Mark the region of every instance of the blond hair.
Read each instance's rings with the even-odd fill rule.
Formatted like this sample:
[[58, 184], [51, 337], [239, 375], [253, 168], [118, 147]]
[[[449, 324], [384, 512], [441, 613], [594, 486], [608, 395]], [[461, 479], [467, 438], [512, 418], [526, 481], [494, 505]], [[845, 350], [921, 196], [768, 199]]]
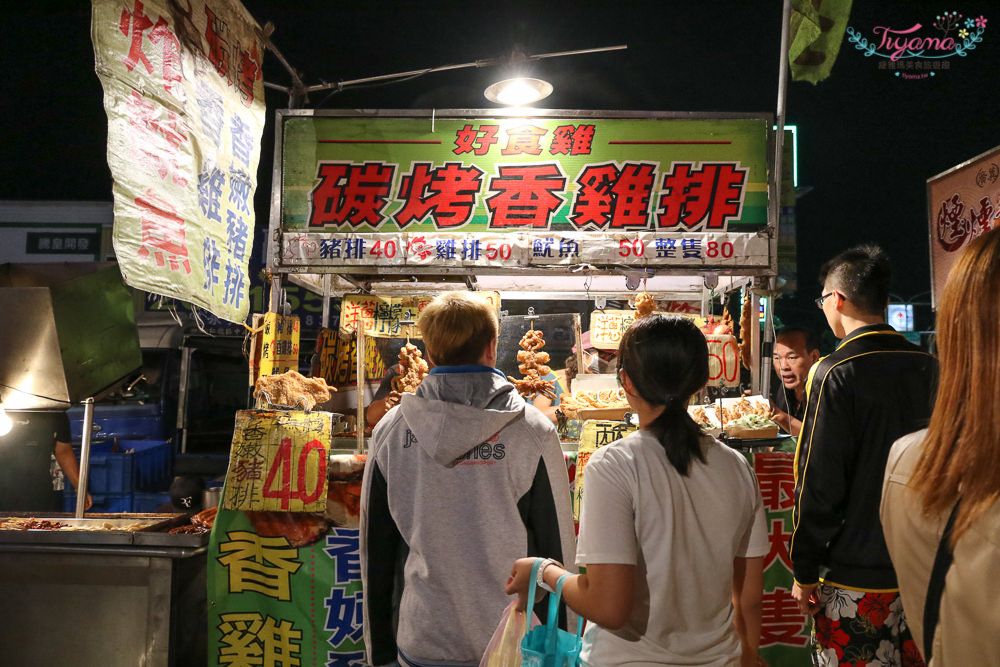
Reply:
[[1000, 497], [1000, 379], [1000, 259], [1000, 229], [993, 229], [973, 241], [961, 255], [949, 274], [937, 314], [938, 343], [941, 373], [936, 400], [927, 435], [912, 483], [916, 492], [922, 496], [923, 510], [930, 515], [939, 515], [949, 511], [960, 495], [962, 500], [953, 531], [952, 544]]
[[488, 300], [472, 292], [462, 291], [451, 291], [439, 295], [421, 311], [418, 322], [429, 356], [437, 366], [467, 365], [478, 363], [490, 342], [497, 338], [499, 333], [499, 324], [495, 310]]

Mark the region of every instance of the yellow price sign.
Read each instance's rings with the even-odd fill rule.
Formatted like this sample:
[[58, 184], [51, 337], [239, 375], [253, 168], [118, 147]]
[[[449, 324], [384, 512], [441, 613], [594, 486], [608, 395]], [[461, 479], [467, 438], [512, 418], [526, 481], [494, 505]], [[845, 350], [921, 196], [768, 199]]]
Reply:
[[322, 512], [326, 510], [328, 450], [332, 434], [332, 414], [323, 412], [256, 410], [242, 410], [237, 412], [223, 507], [229, 510], [254, 511]]
[[591, 313], [590, 338], [591, 346], [605, 350], [617, 350], [625, 331], [629, 328], [636, 318], [636, 312], [632, 310], [602, 310]]
[[[421, 333], [415, 323], [420, 313], [433, 299], [435, 295], [388, 296], [352, 294], [343, 296], [340, 314], [340, 331], [346, 335], [353, 335], [361, 325], [365, 336], [384, 338], [421, 338]], [[500, 296], [498, 292], [476, 292], [499, 310], [500, 306]]]
[[[592, 312], [590, 330], [592, 346], [598, 349], [607, 350], [618, 350], [623, 335], [631, 326], [638, 316], [636, 310], [601, 310]], [[690, 319], [700, 328], [705, 325], [706, 320], [699, 315], [685, 312], [669, 312], [655, 311], [660, 315], [684, 317]]]
[[276, 313], [268, 312], [264, 317], [262, 340], [261, 346], [260, 375], [272, 375], [284, 373], [290, 370], [298, 370], [299, 347], [300, 341], [300, 324], [298, 316], [281, 316]]
[[602, 420], [588, 420], [583, 423], [578, 448], [573, 496], [573, 508], [575, 520], [579, 521], [579, 517], [583, 494], [585, 468], [592, 454], [602, 447], [606, 445], [621, 439], [637, 430], [637, 427], [620, 421]]

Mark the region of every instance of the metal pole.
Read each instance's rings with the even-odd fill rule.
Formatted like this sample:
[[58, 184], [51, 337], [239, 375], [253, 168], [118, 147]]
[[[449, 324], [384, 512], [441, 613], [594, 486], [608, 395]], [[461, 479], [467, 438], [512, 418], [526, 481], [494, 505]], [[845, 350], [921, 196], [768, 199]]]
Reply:
[[779, 52], [779, 72], [774, 149], [772, 182], [774, 195], [769, 207], [770, 215], [769, 225], [774, 241], [778, 236], [778, 229], [780, 214], [784, 128], [786, 109], [788, 62], [788, 40], [791, 4], [791, 0], [784, 0], [781, 31], [781, 42]]
[[189, 347], [185, 343], [182, 347], [181, 352], [181, 364], [179, 374], [179, 388], [177, 412], [176, 426], [179, 439], [179, 451], [186, 454], [187, 433], [187, 416], [191, 363], [192, 356], [194, 352], [193, 348]]
[[771, 372], [766, 366], [771, 363], [773, 351], [773, 344], [775, 336], [773, 320], [774, 300], [776, 297], [776, 287], [774, 277], [769, 277], [767, 282], [768, 288], [768, 299], [767, 306], [765, 310], [765, 319], [763, 335], [764, 343], [761, 350], [762, 360], [761, 358], [762, 370], [761, 380], [762, 394], [766, 399], [770, 396]]
[[89, 461], [93, 420], [93, 411], [94, 401], [93, 397], [89, 397], [83, 401], [84, 409], [84, 417], [78, 479], [75, 518], [82, 518], [85, 510], [89, 469]]
[[[777, 275], [777, 249], [780, 218], [784, 128], [786, 109], [788, 66], [788, 41], [791, 6], [791, 0], [783, 0], [781, 35], [779, 53], [779, 75], [774, 148], [772, 183], [772, 200], [769, 205], [770, 257], [772, 271]], [[776, 296], [776, 281], [773, 276], [768, 278], [768, 311], [763, 333], [763, 351], [770, 351], [773, 345], [774, 335], [773, 325], [770, 321]], [[762, 394], [765, 398], [769, 398], [771, 374], [764, 364], [770, 364], [770, 358], [761, 358], [759, 372], [760, 385]]]
[[[462, 63], [426, 68], [396, 73], [328, 83], [318, 84], [293, 88], [293, 92], [304, 94], [334, 89], [338, 91], [354, 86], [413, 78], [431, 73], [469, 68], [480, 68], [500, 65], [505, 62], [505, 58], [491, 58]], [[616, 45], [614, 46], [530, 55], [523, 56], [523, 60], [528, 61], [567, 56], [597, 53], [628, 49], [627, 45]]]
[[365, 388], [366, 384], [365, 367], [365, 336], [363, 332], [363, 322], [359, 318], [357, 326], [356, 358], [357, 362], [357, 395], [356, 452], [360, 454], [365, 452], [364, 434], [367, 424], [365, 413]]
[[576, 350], [577, 370], [577, 375], [581, 375], [586, 373], [583, 361], [582, 336], [581, 329], [581, 317], [579, 313], [574, 313], [574, 337]]
[[281, 274], [274, 274], [271, 279], [271, 284], [269, 304], [269, 312], [274, 312], [283, 315], [282, 292]]
[[330, 296], [332, 277], [330, 274], [325, 274], [323, 281], [323, 300], [322, 321], [321, 326], [325, 329], [329, 329], [329, 323], [331, 307], [331, 296]]
[[763, 371], [761, 352], [761, 334], [759, 320], [759, 296], [751, 291], [750, 285], [748, 285], [746, 298], [750, 300], [750, 320], [751, 362], [751, 387], [754, 392], [760, 391], [764, 397], [761, 379], [767, 375]]

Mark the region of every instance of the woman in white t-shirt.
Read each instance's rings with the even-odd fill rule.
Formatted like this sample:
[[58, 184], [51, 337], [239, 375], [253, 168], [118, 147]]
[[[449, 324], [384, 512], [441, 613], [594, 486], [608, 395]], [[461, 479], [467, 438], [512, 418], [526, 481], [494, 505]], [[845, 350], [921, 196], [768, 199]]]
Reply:
[[[702, 433], [685, 409], [691, 396], [706, 384], [708, 376], [707, 344], [703, 335], [689, 319], [654, 315], [636, 321], [624, 336], [619, 349], [619, 380], [640, 423], [640, 431], [598, 450], [587, 463], [576, 563], [587, 571], [566, 579], [563, 595], [568, 605], [590, 621], [585, 632], [581, 660], [584, 665], [696, 665], [724, 667], [758, 665], [763, 559], [769, 548], [761, 496], [754, 474], [744, 456]], [[524, 605], [533, 558], [516, 560], [506, 591], [519, 594]], [[539, 570], [546, 587], [553, 587], [567, 569], [550, 559]]]

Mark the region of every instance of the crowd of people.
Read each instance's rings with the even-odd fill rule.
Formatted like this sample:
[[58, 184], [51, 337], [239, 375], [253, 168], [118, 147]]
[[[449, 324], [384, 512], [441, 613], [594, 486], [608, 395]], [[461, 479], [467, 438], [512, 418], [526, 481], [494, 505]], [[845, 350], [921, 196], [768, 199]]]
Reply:
[[[705, 337], [687, 319], [654, 315], [639, 320], [624, 334], [618, 354], [617, 375], [641, 428], [630, 436], [599, 449], [590, 459], [576, 540], [560, 446], [552, 420], [524, 400], [494, 367], [499, 326], [494, 309], [471, 292], [440, 295], [420, 316], [428, 360], [436, 365], [418, 389], [382, 418], [374, 432], [364, 480], [361, 524], [365, 643], [372, 665], [478, 665], [506, 603], [504, 594], [518, 595], [522, 607], [533, 585], [549, 590], [566, 574], [563, 598], [571, 611], [587, 619], [580, 664], [759, 665], [763, 564], [769, 545], [760, 490], [745, 457], [698, 430], [685, 407], [708, 379]], [[775, 339], [773, 362], [780, 384], [774, 400], [783, 427], [799, 437], [795, 458], [794, 529], [788, 545], [794, 576], [792, 596], [802, 614], [812, 616], [811, 656], [813, 665], [896, 665], [951, 664], [1000, 665], [1000, 614], [991, 603], [991, 575], [1000, 571], [1000, 406], [991, 387], [1000, 386], [1000, 229], [972, 241], [948, 278], [938, 316], [938, 357], [926, 353], [884, 323], [891, 273], [888, 256], [876, 246], [859, 246], [834, 257], [821, 268], [818, 304], [840, 344], [821, 359], [814, 331], [786, 328]]]

